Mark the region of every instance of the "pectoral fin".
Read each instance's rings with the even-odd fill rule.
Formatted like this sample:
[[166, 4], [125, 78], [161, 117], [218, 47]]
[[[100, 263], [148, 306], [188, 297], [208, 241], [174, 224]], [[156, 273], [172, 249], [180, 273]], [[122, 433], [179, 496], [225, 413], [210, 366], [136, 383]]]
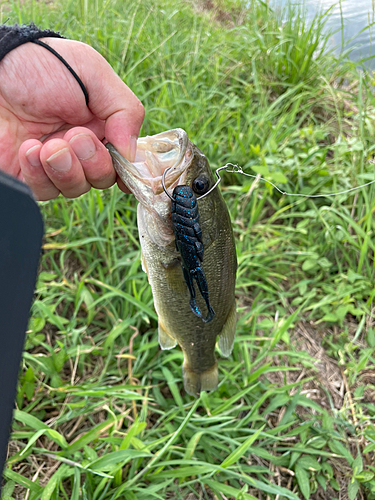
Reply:
[[145, 272], [148, 276], [148, 272], [145, 260], [142, 252], [141, 255], [141, 263], [143, 272]]
[[219, 348], [221, 352], [224, 357], [228, 357], [231, 353], [233, 348], [234, 341], [236, 328], [236, 303], [234, 302], [232, 307], [227, 317], [227, 319], [219, 336], [219, 340], [218, 342]]
[[171, 336], [168, 334], [159, 321], [158, 328], [158, 336], [159, 344], [162, 350], [168, 350], [174, 348], [177, 344], [176, 340]]

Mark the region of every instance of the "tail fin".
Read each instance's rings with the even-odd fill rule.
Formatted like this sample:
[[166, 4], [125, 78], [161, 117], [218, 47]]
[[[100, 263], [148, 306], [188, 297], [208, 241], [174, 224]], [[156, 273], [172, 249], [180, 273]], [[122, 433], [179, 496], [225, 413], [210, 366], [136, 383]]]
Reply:
[[201, 391], [211, 391], [216, 389], [218, 384], [218, 368], [216, 360], [215, 363], [210, 369], [203, 372], [198, 372], [192, 371], [186, 361], [183, 366], [183, 378], [185, 391], [189, 394], [193, 396], [199, 396]]

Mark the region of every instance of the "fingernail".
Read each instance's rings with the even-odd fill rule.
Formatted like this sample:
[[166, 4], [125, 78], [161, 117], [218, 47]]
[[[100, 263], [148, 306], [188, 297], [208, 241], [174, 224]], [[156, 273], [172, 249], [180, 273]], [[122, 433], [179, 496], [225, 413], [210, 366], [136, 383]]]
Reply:
[[26, 152], [25, 155], [27, 159], [31, 166], [36, 167], [37, 167], [41, 166], [40, 157], [40, 152], [41, 146], [39, 145], [35, 145]]
[[96, 152], [96, 148], [94, 143], [92, 139], [89, 135], [85, 134], [78, 134], [72, 138], [69, 142], [74, 152], [80, 160], [87, 160], [91, 158]]
[[50, 156], [46, 161], [50, 166], [52, 168], [58, 172], [62, 172], [63, 173], [69, 171], [72, 165], [72, 160], [70, 152], [68, 148], [64, 148]]
[[136, 136], [132, 136], [130, 137], [129, 150], [129, 161], [132, 162], [134, 161], [136, 155], [137, 145], [137, 138]]

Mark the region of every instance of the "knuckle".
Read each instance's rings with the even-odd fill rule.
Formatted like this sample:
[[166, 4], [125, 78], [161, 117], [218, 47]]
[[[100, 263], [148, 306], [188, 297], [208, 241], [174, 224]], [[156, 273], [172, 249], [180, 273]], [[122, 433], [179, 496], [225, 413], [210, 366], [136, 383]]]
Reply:
[[134, 110], [137, 117], [142, 124], [145, 114], [145, 109], [143, 105], [139, 99], [135, 95], [136, 103], [135, 110]]
[[82, 186], [78, 189], [71, 190], [67, 189], [62, 189], [61, 192], [65, 198], [73, 199], [77, 198], [86, 193], [91, 189], [91, 186], [87, 183], [83, 186]]

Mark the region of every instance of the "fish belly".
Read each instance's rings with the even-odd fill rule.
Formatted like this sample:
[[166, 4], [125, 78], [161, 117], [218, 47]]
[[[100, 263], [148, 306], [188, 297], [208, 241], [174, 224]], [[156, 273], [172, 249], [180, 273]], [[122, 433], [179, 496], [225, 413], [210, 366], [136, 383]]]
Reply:
[[[172, 349], [178, 342], [184, 354], [183, 373], [184, 387], [187, 393], [195, 396], [203, 390], [207, 391], [214, 390], [218, 383], [218, 369], [215, 354], [215, 346], [218, 335], [222, 354], [228, 356], [232, 348], [235, 330], [235, 311], [234, 288], [233, 265], [231, 271], [226, 264], [228, 257], [225, 242], [218, 240], [214, 241], [205, 251], [203, 267], [206, 275], [210, 296], [210, 301], [216, 313], [214, 318], [210, 323], [205, 323], [193, 314], [189, 305], [190, 294], [184, 278], [179, 254], [175, 250], [174, 240], [168, 245], [160, 247], [151, 240], [149, 233], [150, 228], [146, 224], [147, 218], [143, 212], [143, 207], [138, 207], [138, 224], [142, 253], [142, 262], [152, 289], [155, 309], [159, 320], [159, 342], [162, 349]], [[204, 315], [206, 312], [206, 305], [196, 286], [198, 304]]]

